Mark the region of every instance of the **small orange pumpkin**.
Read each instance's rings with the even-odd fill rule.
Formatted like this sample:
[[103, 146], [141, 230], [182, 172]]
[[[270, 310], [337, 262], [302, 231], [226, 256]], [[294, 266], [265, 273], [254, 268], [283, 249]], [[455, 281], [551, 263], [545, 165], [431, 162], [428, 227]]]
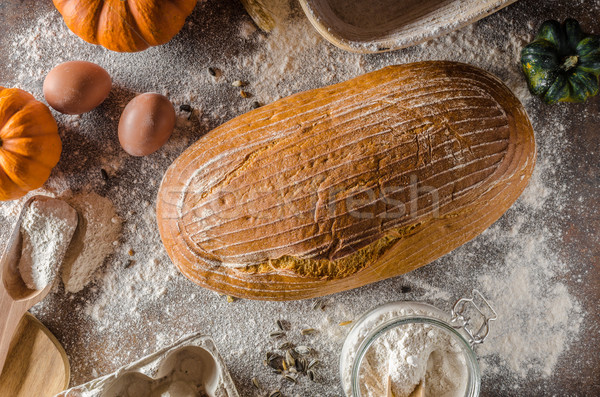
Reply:
[[20, 89], [0, 87], [0, 201], [16, 199], [22, 197], [29, 191], [41, 187], [47, 180], [53, 167], [58, 163], [62, 149], [62, 145], [58, 132], [58, 127], [50, 111], [46, 105], [38, 101], [30, 94]]
[[65, 22], [69, 29], [81, 38], [89, 43], [101, 45], [110, 50], [121, 52], [135, 52], [166, 43], [172, 39], [182, 28], [186, 19], [195, 7], [198, 0], [53, 0], [55, 6], [62, 15]]

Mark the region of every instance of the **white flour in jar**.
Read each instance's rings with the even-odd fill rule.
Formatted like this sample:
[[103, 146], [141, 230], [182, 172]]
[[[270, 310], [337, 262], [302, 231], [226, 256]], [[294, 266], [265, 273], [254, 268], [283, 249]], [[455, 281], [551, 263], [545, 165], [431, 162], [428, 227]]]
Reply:
[[20, 230], [22, 238], [22, 248], [18, 268], [22, 278], [29, 289], [42, 290], [54, 280], [77, 225], [77, 214], [75, 210], [62, 200], [48, 198], [47, 200], [33, 200], [26, 210], [21, 223]]
[[[365, 354], [359, 372], [359, 382], [361, 386], [361, 397], [381, 397], [387, 394], [388, 376], [394, 397], [405, 397], [410, 395], [419, 383], [424, 382], [425, 395], [441, 397], [460, 397], [465, 395], [468, 377], [467, 365], [464, 353], [456, 340], [447, 331], [429, 324], [418, 324], [414, 323], [392, 328], [376, 339]], [[349, 337], [351, 342], [349, 347], [345, 346], [342, 355], [342, 378], [346, 395], [352, 396], [352, 367], [360, 346], [365, 337], [377, 327], [390, 319], [411, 314], [419, 314], [438, 317], [432, 313], [414, 312], [403, 310], [383, 312], [359, 324]]]

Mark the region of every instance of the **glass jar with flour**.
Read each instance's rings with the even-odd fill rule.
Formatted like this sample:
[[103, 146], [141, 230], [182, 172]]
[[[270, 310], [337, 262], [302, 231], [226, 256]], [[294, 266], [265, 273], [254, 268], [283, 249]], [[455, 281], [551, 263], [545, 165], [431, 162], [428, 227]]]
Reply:
[[342, 349], [340, 367], [342, 383], [347, 397], [402, 397], [425, 396], [448, 397], [474, 397], [480, 394], [480, 373], [473, 347], [485, 339], [489, 331], [489, 322], [496, 319], [496, 313], [481, 294], [474, 289], [472, 298], [464, 298], [457, 301], [450, 314], [428, 304], [418, 302], [402, 301], [389, 303], [378, 307], [367, 313], [357, 321], [347, 336]]

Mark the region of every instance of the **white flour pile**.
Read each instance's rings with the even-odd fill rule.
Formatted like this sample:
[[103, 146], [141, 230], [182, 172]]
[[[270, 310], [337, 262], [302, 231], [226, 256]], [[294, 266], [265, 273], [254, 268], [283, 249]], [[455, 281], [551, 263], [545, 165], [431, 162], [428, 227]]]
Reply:
[[361, 395], [367, 397], [378, 397], [386, 394], [387, 382], [386, 374], [389, 376], [394, 396], [401, 397], [408, 397], [419, 383], [424, 381], [426, 395], [443, 397], [464, 397], [467, 379], [466, 365], [463, 354], [458, 345], [451, 339], [447, 333], [428, 325], [417, 325], [413, 324], [389, 331], [374, 343], [366, 354], [362, 364], [360, 373]]
[[22, 250], [18, 268], [22, 278], [29, 289], [42, 290], [53, 281], [58, 271], [77, 225], [77, 214], [75, 210], [63, 201], [50, 198], [46, 200], [33, 200], [26, 210], [21, 223]]
[[[84, 200], [105, 229], [94, 229], [101, 255], [88, 255], [93, 259], [68, 288], [76, 294], [53, 294], [32, 311], [57, 335], [69, 354], [72, 367], [72, 384], [82, 383], [156, 350], [190, 332], [201, 331], [214, 337], [242, 396], [261, 395], [249, 380], [256, 375], [267, 393], [278, 388], [286, 395], [337, 397], [343, 394], [338, 369], [338, 355], [348, 327], [338, 326], [340, 322], [356, 319], [367, 310], [386, 302], [405, 299], [431, 302], [448, 312], [454, 300], [478, 287], [491, 301], [499, 315], [485, 344], [479, 347], [485, 395], [527, 395], [530, 382], [536, 383], [536, 395], [556, 395], [566, 367], [586, 372], [585, 360], [577, 360], [573, 349], [584, 327], [597, 327], [586, 313], [591, 306], [576, 285], [585, 282], [589, 264], [578, 262], [578, 253], [565, 255], [561, 234], [565, 232], [567, 210], [577, 208], [576, 181], [575, 167], [582, 159], [573, 159], [568, 147], [576, 141], [577, 125], [598, 125], [595, 105], [561, 105], [550, 108], [531, 98], [518, 64], [519, 51], [544, 19], [571, 16], [586, 22], [599, 8], [598, 3], [574, 6], [568, 15], [554, 15], [563, 2], [522, 0], [477, 23], [430, 42], [395, 52], [368, 56], [343, 52], [328, 44], [315, 32], [294, 2], [276, 0], [277, 28], [269, 35], [255, 29], [238, 2], [202, 1], [179, 35], [167, 45], [134, 54], [115, 53], [87, 44], [69, 32], [50, 2], [38, 2], [19, 18], [5, 20], [5, 68], [0, 70], [3, 86], [19, 86], [43, 101], [42, 82], [46, 72], [63, 61], [78, 59], [96, 62], [109, 72], [115, 84], [108, 100], [96, 110], [78, 117], [55, 114], [64, 146], [61, 161], [44, 188], [59, 196], [67, 190], [89, 192], [110, 199], [112, 207], [91, 193]], [[488, 232], [432, 264], [403, 276], [332, 296], [323, 312], [312, 310], [314, 301], [282, 302], [228, 301], [223, 297], [200, 288], [181, 276], [167, 257], [158, 234], [154, 212], [156, 194], [164, 171], [187, 146], [216, 126], [251, 109], [254, 101], [265, 104], [291, 93], [336, 83], [391, 64], [440, 59], [471, 63], [498, 75], [522, 100], [534, 126], [539, 153], [537, 170], [523, 197]], [[130, 158], [119, 147], [116, 130], [121, 109], [135, 94], [149, 90], [166, 94], [178, 110], [177, 128], [165, 148], [146, 158]], [[302, 378], [296, 386], [272, 374], [261, 365], [266, 351], [283, 342], [269, 338], [278, 317], [291, 321], [296, 329], [310, 327], [318, 331], [312, 336], [289, 334], [296, 341], [316, 348], [321, 365], [316, 383]], [[0, 203], [0, 246], [4, 243], [21, 203]], [[243, 98], [231, 82], [242, 79], [251, 98]], [[218, 78], [207, 73], [209, 66], [219, 70]], [[192, 106], [192, 113], [178, 109], [183, 103]], [[100, 169], [107, 171], [108, 178], [103, 180]]]
[[62, 279], [67, 292], [75, 293], [80, 291], [91, 281], [97, 269], [102, 266], [106, 257], [111, 254], [118, 243], [121, 230], [121, 220], [116, 214], [111, 201], [92, 192], [78, 195], [67, 200], [81, 215], [79, 226], [73, 238], [73, 243], [67, 253], [62, 271]]
[[[365, 353], [359, 372], [362, 397], [380, 397], [386, 395], [388, 378], [390, 379], [393, 395], [397, 397], [408, 397], [420, 382], [424, 382], [424, 395], [444, 397], [461, 397], [465, 395], [468, 378], [466, 358], [456, 339], [452, 338], [448, 332], [429, 324], [407, 324], [390, 329], [377, 338]], [[392, 319], [411, 314], [425, 315], [440, 318], [435, 314], [416, 308], [404, 309], [383, 308], [377, 313], [369, 317], [355, 327], [345, 343], [341, 358], [342, 368], [342, 381], [346, 396], [352, 396], [352, 368], [361, 344], [367, 336], [379, 326]]]
[[[30, 288], [35, 286], [42, 287], [48, 284], [60, 271], [65, 291], [71, 293], [79, 292], [86, 286], [95, 281], [99, 275], [97, 271], [103, 264], [107, 256], [111, 254], [119, 244], [122, 226], [122, 219], [116, 215], [114, 207], [110, 200], [93, 192], [76, 194], [67, 191], [62, 193], [61, 200], [50, 199], [42, 201], [34, 200], [24, 216], [21, 231], [23, 235], [23, 252], [19, 265], [19, 269], [24, 280]], [[33, 193], [40, 194], [56, 195], [56, 192], [51, 192], [40, 189], [20, 200], [0, 205], [0, 216], [9, 219], [17, 215], [23, 204]]]

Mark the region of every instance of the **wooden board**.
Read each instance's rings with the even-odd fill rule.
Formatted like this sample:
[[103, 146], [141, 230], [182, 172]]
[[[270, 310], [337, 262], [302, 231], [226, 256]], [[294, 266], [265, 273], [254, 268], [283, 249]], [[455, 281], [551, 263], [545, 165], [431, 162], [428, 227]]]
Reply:
[[339, 0], [300, 0], [300, 4], [311, 23], [322, 36], [333, 44], [347, 51], [366, 53], [384, 52], [403, 48], [423, 42], [461, 28], [487, 16], [516, 1], [516, 0], [382, 0], [375, 1], [369, 0], [356, 1], [349, 5]]
[[64, 350], [58, 341], [42, 323], [29, 313], [25, 314], [20, 322], [11, 342], [7, 359], [0, 378], [0, 396], [23, 397], [51, 397], [68, 387], [70, 376], [70, 367], [68, 359]]

